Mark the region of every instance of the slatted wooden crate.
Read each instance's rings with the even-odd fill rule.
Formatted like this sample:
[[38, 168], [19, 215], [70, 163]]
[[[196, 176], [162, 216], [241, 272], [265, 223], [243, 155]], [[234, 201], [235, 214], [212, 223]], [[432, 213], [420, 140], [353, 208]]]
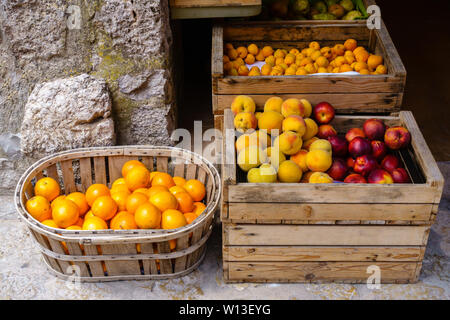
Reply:
[[[366, 269], [373, 264], [381, 268], [381, 283], [404, 283], [417, 281], [419, 275], [431, 225], [435, 220], [443, 188], [444, 180], [411, 112], [402, 111], [396, 116], [376, 116], [390, 126], [399, 125], [405, 126], [412, 134], [411, 147], [399, 154], [413, 182], [409, 184], [378, 185], [374, 184], [309, 184], [305, 183], [291, 184], [248, 184], [245, 175], [236, 165], [235, 140], [232, 112], [228, 108], [225, 112], [222, 174], [223, 190], [221, 217], [223, 224], [223, 259], [224, 279], [229, 282], [334, 282], [365, 282], [369, 276]], [[352, 127], [361, 127], [364, 121], [372, 116], [341, 116], [336, 117], [331, 123], [342, 134]]]
[[[25, 222], [42, 253], [49, 270], [58, 277], [68, 280], [76, 271], [80, 280], [88, 282], [121, 280], [164, 279], [182, 276], [196, 269], [201, 262], [206, 252], [206, 243], [211, 233], [214, 214], [220, 198], [221, 188], [220, 177], [214, 166], [204, 158], [187, 150], [168, 147], [129, 146], [81, 149], [63, 152], [44, 158], [37, 162], [26, 171], [18, 183], [15, 194], [15, 203], [20, 219]], [[168, 173], [188, 179], [198, 179], [205, 184], [207, 192], [205, 201], [206, 209], [195, 221], [184, 227], [172, 230], [126, 230], [72, 231], [47, 227], [30, 216], [25, 210], [25, 202], [34, 195], [33, 186], [37, 179], [48, 176], [58, 180], [65, 194], [77, 191], [83, 192], [93, 183], [103, 183], [110, 186], [112, 182], [121, 177], [122, 164], [131, 159], [141, 160], [149, 169]], [[170, 240], [176, 240], [176, 249], [170, 250]]]
[[[236, 96], [243, 94], [251, 96], [254, 100], [259, 111], [263, 109], [265, 101], [271, 96], [276, 95], [284, 99], [296, 97], [308, 99], [313, 105], [323, 101], [331, 103], [339, 114], [386, 113], [398, 112], [401, 106], [406, 78], [406, 70], [383, 22], [380, 29], [369, 30], [366, 25], [360, 22], [347, 23], [329, 22], [300, 21], [296, 23], [285, 23], [241, 22], [218, 24], [213, 27], [212, 38], [212, 102], [216, 128], [220, 129], [223, 121], [223, 111], [229, 107]], [[366, 75], [320, 74], [300, 76], [229, 76], [224, 74], [223, 63], [224, 43], [231, 43], [235, 46], [243, 45], [247, 46], [251, 43], [256, 43], [259, 47], [270, 45], [274, 48], [304, 48], [312, 41], [317, 41], [323, 46], [333, 46], [338, 43], [342, 43], [349, 38], [357, 39], [359, 45], [363, 45], [373, 53], [383, 56], [388, 73], [384, 75]]]

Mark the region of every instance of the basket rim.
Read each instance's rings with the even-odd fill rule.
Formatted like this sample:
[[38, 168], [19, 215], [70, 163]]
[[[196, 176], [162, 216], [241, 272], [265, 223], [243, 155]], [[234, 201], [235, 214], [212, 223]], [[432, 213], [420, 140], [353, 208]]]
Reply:
[[[164, 241], [178, 238], [190, 233], [194, 229], [199, 227], [213, 216], [219, 203], [222, 191], [222, 187], [219, 173], [215, 166], [208, 160], [204, 157], [189, 150], [176, 147], [166, 146], [136, 145], [126, 145], [122, 146], [113, 146], [81, 148], [66, 150], [41, 158], [34, 163], [23, 173], [16, 186], [14, 197], [15, 207], [20, 220], [24, 221], [29, 227], [35, 231], [50, 237], [61, 241], [78, 242], [82, 244], [109, 244], [119, 242], [123, 243], [128, 242], [153, 242]], [[111, 151], [120, 152], [113, 155], [125, 155], [125, 150], [135, 150], [144, 152], [149, 151], [173, 151], [178, 152], [177, 156], [185, 156], [185, 160], [192, 159], [197, 159], [207, 167], [206, 173], [213, 181], [212, 196], [205, 209], [206, 212], [201, 214], [194, 222], [186, 226], [171, 230], [153, 229], [115, 230], [110, 229], [90, 231], [91, 230], [73, 230], [57, 229], [45, 226], [27, 213], [22, 198], [26, 180], [34, 178], [33, 171], [40, 166], [44, 166], [56, 158], [64, 156], [69, 156], [74, 153], [88, 153], [97, 151], [106, 152]]]

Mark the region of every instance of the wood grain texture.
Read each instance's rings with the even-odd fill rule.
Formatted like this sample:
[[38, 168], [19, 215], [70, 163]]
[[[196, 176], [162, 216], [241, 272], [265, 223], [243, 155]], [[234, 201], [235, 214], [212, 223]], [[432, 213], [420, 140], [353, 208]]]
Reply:
[[430, 226], [380, 226], [376, 225], [366, 226], [360, 225], [356, 226], [336, 225], [331, 226], [325, 225], [263, 225], [249, 224], [229, 225], [225, 224], [227, 238], [224, 245], [279, 245], [320, 246], [336, 245], [343, 246], [419, 246], [423, 245], [424, 236], [429, 230]]
[[406, 246], [402, 247], [396, 246], [386, 247], [372, 246], [368, 247], [360, 246], [355, 247], [347, 246], [331, 246], [327, 247], [321, 246], [223, 246], [224, 257], [224, 261], [252, 262], [259, 261], [265, 262], [276, 261], [294, 261], [298, 262], [305, 261], [310, 261], [314, 262], [323, 261], [350, 261], [359, 262], [370, 261], [374, 262], [409, 261], [421, 261], [423, 258], [422, 252], [425, 247], [416, 246], [414, 247]]

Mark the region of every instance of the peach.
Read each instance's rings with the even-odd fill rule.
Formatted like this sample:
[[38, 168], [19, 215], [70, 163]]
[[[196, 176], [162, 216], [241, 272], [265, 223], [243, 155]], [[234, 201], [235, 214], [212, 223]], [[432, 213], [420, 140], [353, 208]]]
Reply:
[[311, 144], [309, 148], [309, 151], [321, 149], [320, 150], [328, 151], [331, 155], [332, 153], [332, 147], [331, 143], [327, 140], [323, 139], [318, 139]]
[[392, 184], [395, 182], [390, 174], [390, 173], [385, 170], [381, 169], [374, 169], [369, 175], [367, 179], [368, 183], [381, 184]]
[[306, 157], [306, 162], [307, 166], [311, 171], [318, 172], [325, 172], [331, 167], [332, 163], [332, 158], [331, 153], [321, 149], [315, 149], [317, 150], [313, 150], [309, 151]]
[[306, 155], [308, 154], [308, 150], [302, 149], [300, 151], [293, 155], [291, 155], [290, 160], [294, 161], [302, 170], [303, 172], [307, 172], [309, 169], [306, 164]]
[[376, 119], [369, 119], [364, 122], [363, 126], [363, 130], [366, 136], [369, 140], [382, 140], [384, 136], [386, 129], [386, 127], [382, 120]]
[[304, 115], [305, 118], [309, 118], [311, 116], [312, 112], [312, 106], [310, 102], [308, 100], [304, 99], [300, 99], [300, 101], [303, 105], [305, 110]]
[[257, 146], [250, 146], [245, 148], [240, 152], [239, 153], [237, 159], [237, 163], [242, 170], [247, 172], [251, 169], [257, 167], [263, 163], [267, 163], [267, 157], [265, 153], [262, 149]]
[[293, 131], [286, 131], [277, 137], [274, 142], [274, 146], [276, 147], [278, 146], [280, 151], [287, 155], [291, 155], [295, 154], [301, 149], [303, 141], [302, 140], [299, 134]]
[[249, 112], [254, 113], [256, 109], [256, 106], [254, 101], [251, 97], [243, 95], [238, 95], [240, 96], [235, 97], [231, 105], [231, 109], [234, 114], [237, 115], [238, 113], [245, 112]]
[[255, 112], [255, 116], [258, 121], [259, 119], [263, 113], [261, 112]]
[[393, 150], [397, 150], [402, 148], [406, 148], [410, 143], [411, 139], [411, 135], [409, 131], [405, 128], [400, 126], [395, 126], [397, 127], [392, 127], [386, 130], [384, 137], [384, 142], [386, 143], [387, 147]]
[[245, 132], [250, 129], [256, 129], [258, 122], [255, 116], [252, 112], [240, 112], [235, 116], [234, 121], [234, 125], [236, 129], [240, 132]]
[[344, 183], [367, 183], [367, 181], [364, 177], [359, 174], [350, 174], [344, 179]]
[[249, 170], [247, 175], [247, 179], [249, 183], [275, 183], [277, 179], [277, 172], [275, 168], [271, 165], [269, 164], [263, 164], [258, 168], [253, 168]]
[[268, 158], [268, 161], [276, 168], [278, 168], [281, 163], [287, 160], [285, 156], [280, 150], [275, 147], [268, 147], [265, 151]]
[[278, 179], [280, 182], [287, 183], [297, 183], [301, 180], [303, 172], [302, 171], [300, 167], [294, 162], [290, 160], [286, 160], [280, 164], [278, 171]]
[[258, 130], [251, 133], [250, 134], [251, 138], [257, 140], [260, 147], [264, 149], [270, 146], [271, 144], [271, 139], [270, 137], [265, 130]]
[[302, 140], [308, 140], [314, 137], [318, 132], [318, 126], [316, 122], [313, 119], [307, 118], [305, 119], [304, 119], [306, 126], [306, 131], [302, 138], [304, 139]]
[[314, 172], [310, 171], [306, 171], [308, 172], [304, 173], [300, 182], [303, 183], [309, 183], [309, 180], [311, 176]]
[[256, 139], [249, 134], [247, 133], [239, 136], [236, 141], [235, 145], [237, 153], [238, 153], [247, 147], [248, 147], [251, 145], [258, 145], [258, 139]]
[[275, 111], [265, 111], [261, 116], [258, 121], [258, 125], [259, 129], [264, 130], [265, 130], [271, 135], [277, 135], [282, 132], [281, 131], [282, 127], [282, 122], [284, 118], [281, 114]]
[[364, 132], [362, 129], [358, 128], [353, 128], [349, 130], [348, 130], [345, 136], [346, 140], [349, 142], [351, 142], [354, 138], [359, 137], [365, 138], [366, 137]]
[[293, 131], [299, 134], [300, 137], [303, 137], [306, 131], [306, 124], [302, 116], [296, 115], [290, 115], [283, 120], [282, 125], [282, 130], [283, 132], [288, 131]]
[[309, 179], [309, 183], [333, 183], [334, 179], [327, 174], [328, 173], [319, 172], [315, 172], [313, 173], [312, 173]]
[[308, 151], [310, 150], [310, 148], [311, 144], [320, 139], [318, 137], [314, 137], [308, 140], [305, 140], [303, 144], [303, 148]]
[[265, 103], [264, 107], [264, 111], [275, 111], [279, 113], [281, 113], [281, 106], [283, 103], [283, 99], [279, 97], [270, 97]]
[[332, 126], [328, 124], [324, 124], [319, 126], [317, 136], [322, 139], [326, 139], [333, 136], [336, 136], [337, 134], [336, 130]]
[[304, 117], [305, 115], [305, 108], [301, 101], [295, 98], [291, 98], [284, 101], [281, 107], [281, 112], [284, 117], [286, 117], [290, 115], [298, 115]]

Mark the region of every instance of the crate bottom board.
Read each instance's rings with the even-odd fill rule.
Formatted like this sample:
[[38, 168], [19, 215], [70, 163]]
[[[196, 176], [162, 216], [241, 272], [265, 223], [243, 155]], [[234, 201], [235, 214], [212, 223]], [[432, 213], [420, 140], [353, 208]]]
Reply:
[[380, 283], [413, 283], [417, 281], [422, 264], [421, 262], [317, 262], [224, 262], [224, 279], [228, 282], [298, 282], [303, 283], [334, 282], [357, 283], [367, 283], [368, 279], [374, 275], [374, 269], [379, 268], [380, 272]]

